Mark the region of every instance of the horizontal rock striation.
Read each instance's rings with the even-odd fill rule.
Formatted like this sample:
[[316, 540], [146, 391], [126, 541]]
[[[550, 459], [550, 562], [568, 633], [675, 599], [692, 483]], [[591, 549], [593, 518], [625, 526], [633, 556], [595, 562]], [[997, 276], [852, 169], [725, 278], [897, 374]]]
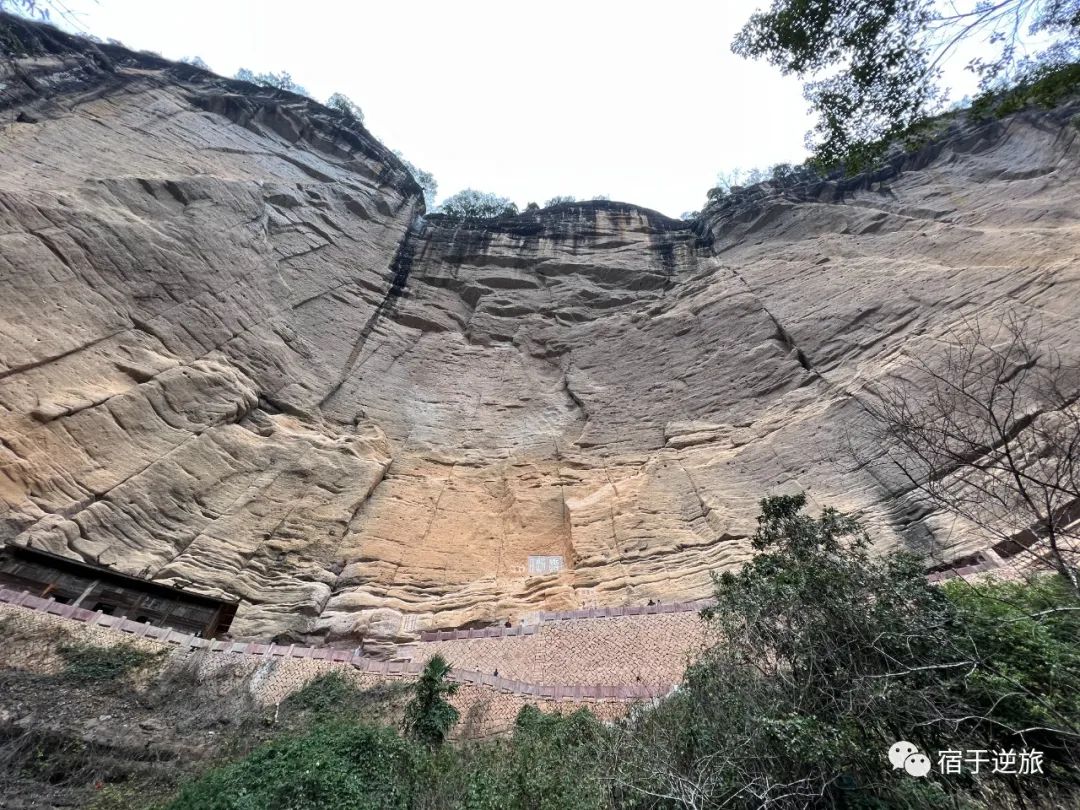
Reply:
[[804, 490], [814, 503], [862, 512], [879, 543], [956, 556], [981, 548], [986, 540], [924, 509], [898, 481], [881, 480], [845, 461], [841, 449], [867, 384], [888, 375], [906, 352], [933, 352], [941, 334], [967, 316], [1024, 308], [1042, 313], [1048, 336], [1069, 355], [1077, 353], [1078, 147], [1072, 108], [963, 127], [875, 176], [790, 187], [764, 186], [708, 210], [692, 225], [622, 202], [574, 203], [477, 224], [424, 215], [422, 194], [401, 163], [362, 127], [308, 99], [235, 81], [114, 46], [97, 46], [6, 17], [1, 24], [9, 58], [0, 73], [0, 537], [242, 602], [232, 629], [237, 637], [316, 642], [350, 639], [401, 643], [425, 630], [501, 623], [535, 611], [701, 598], [710, 590], [710, 573], [747, 560], [759, 497]]

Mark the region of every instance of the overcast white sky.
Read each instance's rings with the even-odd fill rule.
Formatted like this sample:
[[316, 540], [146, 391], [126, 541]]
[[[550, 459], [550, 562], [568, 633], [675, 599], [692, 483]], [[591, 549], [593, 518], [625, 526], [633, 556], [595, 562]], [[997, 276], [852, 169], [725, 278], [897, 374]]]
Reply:
[[499, 193], [522, 205], [565, 193], [585, 198], [600, 194], [654, 208], [672, 216], [700, 207], [718, 172], [804, 159], [803, 138], [811, 125], [799, 83], [766, 64], [745, 61], [730, 53], [729, 41], [754, 9], [768, 0], [667, 1], [547, 0], [529, 3], [479, 0], [393, 2], [277, 2], [273, 0], [67, 0], [84, 31], [171, 58], [199, 55], [217, 72], [231, 77], [240, 66], [259, 72], [287, 70], [319, 100], [341, 91], [363, 107], [368, 128], [385, 143], [437, 177], [440, 199], [466, 187]]

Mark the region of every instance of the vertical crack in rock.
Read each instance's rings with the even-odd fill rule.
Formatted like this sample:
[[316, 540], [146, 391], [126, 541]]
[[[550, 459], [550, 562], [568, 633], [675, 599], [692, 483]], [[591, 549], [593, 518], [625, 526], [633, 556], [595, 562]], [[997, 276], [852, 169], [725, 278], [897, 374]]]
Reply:
[[392, 315], [399, 299], [404, 293], [415, 258], [417, 240], [422, 239], [426, 226], [423, 217], [416, 217], [404, 234], [390, 264], [391, 278], [390, 287], [358, 334], [337, 382], [320, 401], [320, 407], [325, 407], [333, 400], [349, 377], [365, 347], [367, 341], [380, 319]]
[[685, 475], [698, 502], [700, 507], [702, 520], [705, 522], [707, 527], [711, 528], [709, 525], [709, 518], [712, 510], [705, 501], [693, 477], [688, 469], [680, 462], [679, 467]]
[[590, 416], [588, 409], [584, 402], [572, 389], [569, 378], [573, 367], [572, 361], [568, 356], [566, 366], [562, 374], [563, 389], [567, 396], [576, 408], [580, 411], [583, 422], [577, 438], [573, 443], [575, 445], [580, 445], [581, 440], [588, 428]]
[[797, 344], [794, 339], [767, 307], [764, 301], [739, 272], [734, 267], [728, 268], [743, 285], [773, 325], [776, 331], [777, 340], [788, 350], [789, 354], [794, 354], [796, 360], [803, 369], [818, 379], [823, 379], [821, 375], [815, 370], [804, 352]]

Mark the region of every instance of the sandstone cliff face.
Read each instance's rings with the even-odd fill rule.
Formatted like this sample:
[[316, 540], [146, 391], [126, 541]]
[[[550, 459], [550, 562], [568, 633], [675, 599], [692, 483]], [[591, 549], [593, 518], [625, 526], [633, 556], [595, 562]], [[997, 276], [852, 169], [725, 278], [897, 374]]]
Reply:
[[[840, 440], [859, 413], [859, 391], [911, 351], [927, 351], [962, 316], [1020, 307], [1041, 311], [1051, 340], [1076, 353], [1079, 134], [1067, 109], [963, 129], [904, 162], [898, 175], [758, 193], [712, 210], [695, 226], [622, 203], [570, 204], [478, 226], [424, 217], [421, 193], [400, 163], [367, 132], [315, 103], [113, 47], [95, 48], [9, 20], [25, 50], [0, 71], [0, 538], [111, 565], [123, 571], [242, 599], [233, 634], [301, 639], [407, 638], [422, 629], [515, 619], [531, 611], [707, 595], [710, 571], [737, 565], [747, 557], [759, 497], [803, 489], [816, 504], [863, 511], [881, 544], [905, 543], [923, 551], [934, 536], [946, 558], [982, 547], [984, 539], [918, 507], [896, 482], [878, 480], [840, 458]], [[529, 557], [562, 558], [562, 570], [529, 575]]]

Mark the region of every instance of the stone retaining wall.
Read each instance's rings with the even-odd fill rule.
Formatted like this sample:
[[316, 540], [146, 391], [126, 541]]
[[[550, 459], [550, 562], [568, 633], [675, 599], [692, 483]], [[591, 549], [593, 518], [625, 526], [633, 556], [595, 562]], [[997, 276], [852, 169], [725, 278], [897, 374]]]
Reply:
[[[327, 664], [350, 665], [357, 671], [383, 677], [416, 677], [427, 660], [401, 661], [379, 660], [361, 655], [358, 649], [354, 651], [334, 648], [207, 640], [196, 636], [58, 603], [27, 593], [0, 588], [0, 602], [96, 628], [109, 630], [136, 638], [186, 650], [241, 656], [266, 661], [299, 659]], [[469, 686], [515, 695], [537, 701], [595, 702], [600, 701], [630, 702], [651, 699], [670, 691], [677, 679], [665, 684], [628, 683], [624, 684], [598, 683], [541, 683], [470, 670], [451, 661], [454, 666], [449, 679]]]
[[[272, 657], [214, 653], [205, 648], [185, 648], [176, 644], [119, 632], [115, 629], [67, 619], [54, 613], [27, 609], [0, 602], [0, 625], [4, 630], [4, 643], [0, 644], [0, 667], [51, 675], [61, 672], [65, 664], [54, 648], [61, 643], [76, 643], [94, 646], [109, 646], [121, 641], [147, 652], [164, 653], [163, 667], [180, 664], [192, 672], [195, 679], [213, 694], [223, 697], [230, 693], [229, 683], [247, 690], [260, 706], [274, 706], [319, 676], [335, 669], [360, 689], [369, 689], [396, 677], [357, 670], [336, 661], [277, 656]], [[489, 686], [465, 682], [450, 700], [462, 715], [453, 735], [458, 738], [477, 739], [506, 733], [512, 729], [515, 718], [524, 705], [534, 705], [542, 711], [566, 713], [585, 707], [602, 720], [612, 720], [624, 714], [632, 703], [624, 700], [563, 697], [558, 699], [500, 691]], [[160, 670], [136, 674], [129, 687], [133, 696], [145, 689]], [[412, 680], [415, 674], [397, 675], [398, 682]]]
[[[528, 703], [622, 703], [653, 699], [668, 692], [680, 681], [686, 665], [705, 642], [705, 628], [696, 615], [711, 600], [538, 613], [516, 626], [423, 633], [419, 642], [398, 648], [397, 660], [382, 660], [361, 654], [361, 650], [254, 642], [217, 641], [62, 604], [24, 592], [0, 588], [0, 601], [60, 619], [187, 651], [201, 651], [258, 662], [311, 662], [301, 669], [311, 678], [325, 667], [347, 664], [354, 673], [382, 678], [414, 678], [433, 654], [442, 654], [452, 665], [451, 679], [463, 685], [462, 694], [512, 695], [514, 705]], [[981, 563], [929, 574], [928, 581], [939, 582], [958, 577], [982, 577], [989, 574], [1010, 580], [1029, 574], [1029, 557], [1006, 559], [989, 552]]]
[[578, 618], [572, 621], [548, 621], [533, 627], [531, 633], [514, 636], [454, 636], [412, 645], [409, 657], [413, 660], [427, 660], [431, 655], [440, 654], [455, 666], [528, 682], [564, 682], [598, 685], [618, 689], [621, 684], [631, 684], [663, 692], [681, 680], [684, 668], [706, 641], [706, 628], [696, 612], [681, 611], [668, 613], [624, 614], [602, 618]]
[[713, 602], [709, 598], [694, 601], [632, 606], [603, 607], [568, 611], [542, 611], [524, 619], [521, 624], [511, 626], [442, 631], [426, 631], [421, 634], [421, 641], [427, 642], [531, 635], [537, 632], [539, 625], [548, 622], [646, 615], [659, 615], [677, 613], [696, 613]]

